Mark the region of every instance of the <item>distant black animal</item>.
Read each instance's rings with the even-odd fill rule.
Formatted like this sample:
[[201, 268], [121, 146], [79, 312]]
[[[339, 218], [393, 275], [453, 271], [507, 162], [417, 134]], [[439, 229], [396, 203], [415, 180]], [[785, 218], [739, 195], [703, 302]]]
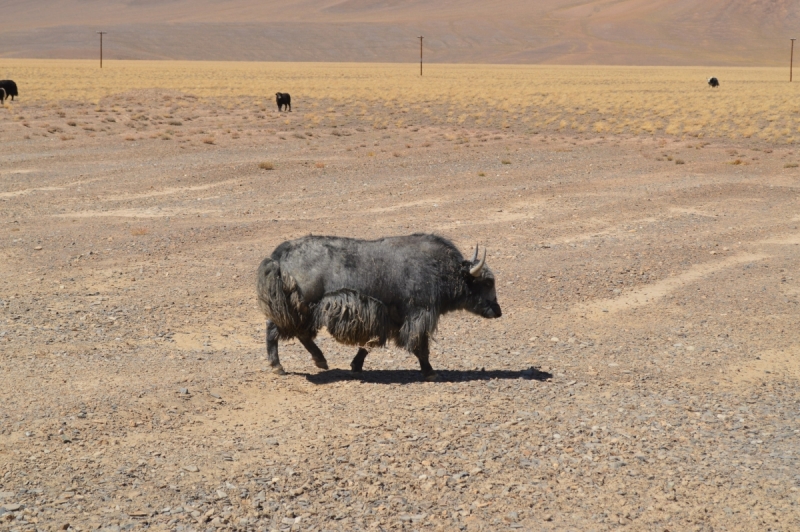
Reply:
[[18, 96], [18, 92], [16, 83], [11, 80], [0, 80], [0, 86], [4, 91], [5, 94], [0, 94], [2, 97], [1, 104], [5, 99], [9, 98], [13, 101], [15, 96]]
[[276, 374], [285, 374], [278, 357], [278, 340], [296, 337], [311, 355], [317, 367], [328, 370], [327, 360], [313, 340], [322, 326], [340, 343], [360, 346], [350, 366], [354, 372], [361, 372], [369, 347], [382, 346], [389, 340], [417, 356], [424, 378], [433, 380], [437, 377], [429, 361], [429, 339], [436, 329], [441, 315], [456, 310], [465, 310], [486, 318], [499, 318], [502, 314], [496, 295], [494, 275], [486, 265], [486, 250], [479, 261], [477, 247], [471, 260], [465, 260], [453, 243], [442, 237], [430, 234], [413, 235], [367, 240], [333, 237], [308, 236], [280, 244], [258, 269], [257, 290], [259, 304], [266, 317], [266, 346], [270, 365]]
[[282, 110], [282, 107], [290, 112], [291, 112], [291, 99], [290, 94], [278, 92], [276, 95], [276, 101], [278, 106], [279, 112]]
[[712, 78], [708, 78], [708, 83], [710, 87], [715, 88], [719, 86], [720, 85], [718, 79], [715, 77], [710, 77]]

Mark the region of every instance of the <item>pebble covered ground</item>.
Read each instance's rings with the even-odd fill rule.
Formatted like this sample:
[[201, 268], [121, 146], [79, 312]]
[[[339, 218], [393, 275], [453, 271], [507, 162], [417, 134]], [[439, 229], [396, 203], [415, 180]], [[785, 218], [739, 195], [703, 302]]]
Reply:
[[[175, 93], [122, 98], [99, 104], [17, 104], [0, 125], [0, 530], [579, 530], [800, 530], [800, 415], [798, 307], [800, 293], [800, 176], [795, 148], [747, 141], [580, 135], [558, 131], [469, 130], [426, 125], [425, 115], [407, 117], [404, 126], [376, 129], [355, 123], [313, 128], [295, 122], [303, 103], [295, 102], [295, 114], [225, 109]], [[487, 246], [504, 317], [489, 321], [461, 312], [444, 317], [431, 353], [439, 381], [423, 382], [415, 358], [394, 348], [372, 351], [360, 376], [348, 371], [354, 350], [323, 336], [319, 343], [333, 369], [318, 370], [299, 342], [280, 345], [284, 378], [267, 371], [263, 318], [255, 305], [254, 274], [259, 261], [284, 240], [312, 233], [369, 238], [420, 231], [442, 233], [469, 255], [476, 242]]]

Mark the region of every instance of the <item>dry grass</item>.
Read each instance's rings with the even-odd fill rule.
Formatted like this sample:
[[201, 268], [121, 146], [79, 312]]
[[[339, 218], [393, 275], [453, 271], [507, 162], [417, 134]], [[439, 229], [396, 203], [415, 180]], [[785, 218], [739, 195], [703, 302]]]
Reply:
[[149, 229], [145, 227], [137, 227], [139, 228], [135, 228], [131, 229], [131, 235], [136, 236], [143, 236], [148, 234], [149, 233]]
[[[233, 98], [263, 107], [265, 87], [291, 87], [297, 110], [284, 121], [288, 125], [308, 127], [340, 125], [344, 122], [381, 129], [404, 126], [423, 116], [428, 123], [465, 127], [494, 127], [534, 133], [545, 132], [654, 135], [744, 138], [793, 143], [800, 140], [800, 100], [793, 85], [786, 83], [785, 69], [763, 68], [636, 67], [435, 65], [420, 79], [411, 65], [380, 64], [109, 61], [101, 73], [94, 61], [0, 59], [0, 70], [17, 81], [25, 101], [72, 99], [97, 102], [110, 95], [153, 88], [178, 91], [217, 101], [229, 108]], [[711, 69], [724, 85], [712, 91], [705, 82]]]
[[259, 164], [259, 168], [265, 170], [274, 170], [274, 168], [275, 168], [273, 163], [268, 161], [264, 161], [260, 163]]

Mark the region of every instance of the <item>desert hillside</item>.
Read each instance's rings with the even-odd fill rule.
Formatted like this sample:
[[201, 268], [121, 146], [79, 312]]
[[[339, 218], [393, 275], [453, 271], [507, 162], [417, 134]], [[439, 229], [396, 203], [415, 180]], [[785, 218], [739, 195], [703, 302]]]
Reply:
[[578, 2], [563, 0], [484, 2], [475, 1], [325, 0], [284, 1], [266, 0], [172, 0], [43, 0], [39, 2], [4, 2], [0, 31], [0, 57], [91, 58], [98, 54], [97, 30], [107, 31], [104, 51], [108, 59], [176, 59], [203, 60], [412, 62], [418, 59], [418, 35], [425, 35], [426, 59], [431, 62], [476, 63], [782, 66], [788, 63], [789, 39], [800, 24], [800, 4], [786, 0], [767, 1], [723, 0], [593, 0]]

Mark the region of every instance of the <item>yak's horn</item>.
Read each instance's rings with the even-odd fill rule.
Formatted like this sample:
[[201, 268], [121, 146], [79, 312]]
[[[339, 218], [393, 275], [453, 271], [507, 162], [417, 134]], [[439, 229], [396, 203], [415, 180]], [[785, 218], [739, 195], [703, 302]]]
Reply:
[[478, 244], [476, 244], [476, 246], [474, 254], [470, 262], [473, 263], [477, 260], [478, 256], [478, 252], [479, 252], [478, 248]]
[[[479, 263], [471, 268], [469, 273], [474, 277], [479, 276], [485, 264], [486, 260], [486, 248], [484, 248], [484, 252], [483, 257]], [[477, 258], [477, 251], [476, 256]]]

